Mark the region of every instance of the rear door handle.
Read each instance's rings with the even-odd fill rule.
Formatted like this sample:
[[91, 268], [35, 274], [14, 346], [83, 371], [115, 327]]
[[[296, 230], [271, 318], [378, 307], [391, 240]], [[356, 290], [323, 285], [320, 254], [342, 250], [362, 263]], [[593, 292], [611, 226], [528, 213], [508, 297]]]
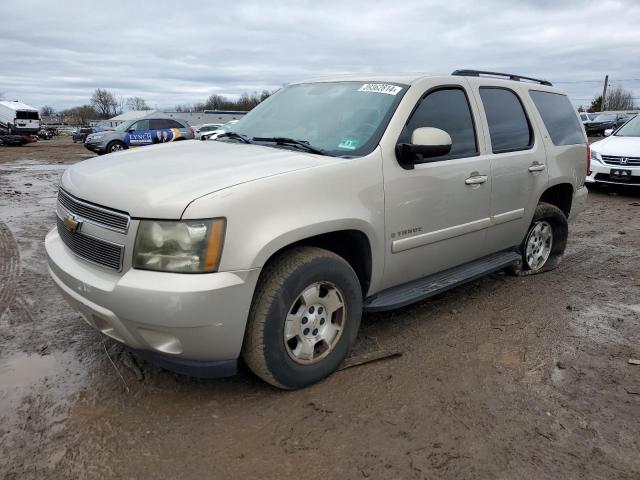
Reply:
[[465, 180], [465, 184], [470, 185], [476, 185], [485, 183], [488, 179], [488, 175], [477, 175], [469, 177]]
[[546, 166], [545, 164], [534, 163], [528, 168], [529, 172], [533, 172], [532, 173], [536, 172], [540, 172], [544, 170], [545, 170]]

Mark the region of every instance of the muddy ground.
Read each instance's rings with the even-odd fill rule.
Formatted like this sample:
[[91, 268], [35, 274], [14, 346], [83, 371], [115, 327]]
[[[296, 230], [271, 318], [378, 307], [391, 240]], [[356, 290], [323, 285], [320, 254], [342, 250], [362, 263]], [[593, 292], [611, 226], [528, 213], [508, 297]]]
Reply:
[[565, 260], [556, 271], [542, 275], [519, 279], [498, 273], [425, 302], [391, 313], [366, 315], [356, 348], [357, 354], [382, 350], [403, 352], [399, 358], [347, 369], [306, 390], [293, 392], [276, 391], [246, 372], [230, 379], [205, 381], [174, 375], [133, 358], [112, 341], [100, 337], [66, 305], [47, 275], [42, 239], [52, 224], [57, 182], [67, 165], [92, 155], [67, 137], [20, 148], [0, 147], [0, 479], [29, 479], [33, 478], [224, 479], [238, 478], [507, 479], [640, 479], [640, 367], [627, 363], [640, 355], [640, 191], [607, 190], [590, 194], [587, 212], [572, 227]]

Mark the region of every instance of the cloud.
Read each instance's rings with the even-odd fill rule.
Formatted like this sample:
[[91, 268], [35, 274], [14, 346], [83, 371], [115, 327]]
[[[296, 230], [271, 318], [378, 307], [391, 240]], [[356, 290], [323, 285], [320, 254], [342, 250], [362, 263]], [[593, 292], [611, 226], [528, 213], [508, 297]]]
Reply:
[[107, 88], [122, 96], [140, 96], [160, 109], [203, 100], [212, 93], [235, 95], [247, 91], [278, 88], [282, 84], [324, 74], [346, 72], [406, 72], [423, 71], [448, 73], [457, 68], [476, 68], [510, 72], [550, 79], [568, 92], [576, 104], [585, 104], [603, 88], [598, 81], [608, 74], [640, 98], [640, 65], [635, 60], [640, 49], [640, 36], [635, 34], [640, 16], [640, 5], [636, 0], [563, 1], [548, 0], [430, 1], [356, 1], [224, 2], [177, 3], [168, 1], [140, 2], [109, 1], [101, 3], [70, 1], [56, 3], [25, 1], [0, 4], [0, 66], [0, 90], [8, 98], [18, 98], [33, 106], [52, 105], [58, 109], [86, 103], [95, 87]]

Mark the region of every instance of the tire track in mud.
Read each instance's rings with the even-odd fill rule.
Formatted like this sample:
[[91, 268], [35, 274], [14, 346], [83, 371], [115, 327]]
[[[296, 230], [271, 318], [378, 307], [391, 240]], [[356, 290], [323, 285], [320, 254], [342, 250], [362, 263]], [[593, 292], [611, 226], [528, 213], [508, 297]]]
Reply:
[[18, 246], [14, 236], [6, 224], [0, 222], [0, 319], [4, 314], [14, 301], [17, 293], [17, 287], [18, 279], [21, 273], [20, 266], [20, 255]]

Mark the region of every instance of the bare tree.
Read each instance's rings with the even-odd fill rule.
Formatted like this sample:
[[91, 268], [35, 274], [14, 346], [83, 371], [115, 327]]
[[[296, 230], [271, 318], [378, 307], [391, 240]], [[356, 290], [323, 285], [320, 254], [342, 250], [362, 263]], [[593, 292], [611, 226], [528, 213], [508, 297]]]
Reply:
[[131, 97], [127, 98], [126, 103], [126, 107], [130, 110], [135, 110], [139, 111], [146, 110], [150, 110], [150, 108], [146, 102], [144, 98], [135, 96], [136, 97]]
[[634, 103], [633, 94], [629, 91], [619, 86], [609, 89], [607, 93], [605, 105], [607, 110], [632, 110], [634, 107]]
[[91, 105], [102, 119], [107, 119], [117, 115], [119, 104], [114, 94], [106, 89], [97, 88], [93, 94], [90, 101]]
[[234, 110], [249, 111], [257, 105], [268, 98], [273, 93], [266, 90], [261, 91], [263, 92], [244, 93], [237, 99], [231, 99], [221, 95], [215, 94], [211, 95], [202, 103], [176, 105], [174, 108], [176, 112], [200, 112], [206, 110]]
[[40, 115], [44, 117], [47, 117], [55, 115], [55, 111], [53, 107], [45, 105], [40, 110]]
[[85, 126], [89, 125], [90, 121], [98, 118], [100, 114], [90, 105], [85, 105], [65, 110], [60, 113], [60, 121], [63, 123], [72, 125]]

